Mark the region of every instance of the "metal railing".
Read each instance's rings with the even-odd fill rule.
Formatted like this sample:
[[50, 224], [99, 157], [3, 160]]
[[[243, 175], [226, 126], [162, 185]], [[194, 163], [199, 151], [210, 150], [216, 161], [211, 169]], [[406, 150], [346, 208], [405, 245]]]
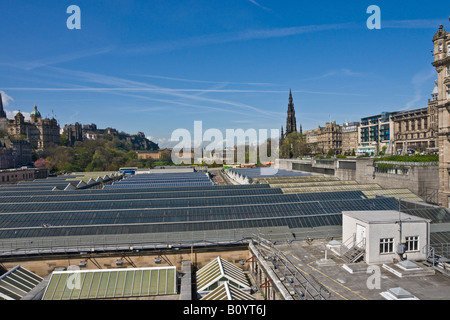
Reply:
[[438, 166], [439, 164], [439, 162], [408, 162], [390, 161], [376, 161], [375, 164], [390, 164], [400, 166], [411, 166], [409, 167], [418, 166]]
[[341, 244], [339, 248], [339, 255], [342, 256], [352, 248], [354, 247], [356, 240], [356, 235], [355, 233], [347, 239], [342, 243]]
[[[243, 243], [247, 243], [252, 234], [255, 233], [255, 229], [226, 229], [222, 230], [189, 232], [181, 232], [150, 234], [135, 234], [113, 235], [55, 237], [51, 239], [34, 238], [12, 239], [0, 239], [0, 257], [31, 255], [99, 252], [116, 251], [139, 250], [164, 249], [218, 245], [223, 245]], [[288, 233], [270, 227], [267, 231], [263, 228], [257, 228], [256, 231], [260, 234], [265, 236], [276, 242], [286, 242], [292, 240], [292, 233]]]
[[329, 291], [316, 280], [312, 275], [301, 272], [291, 261], [285, 254], [278, 249], [269, 241], [258, 235], [254, 235], [253, 242], [258, 245], [261, 249], [270, 254], [268, 258], [272, 263], [274, 270], [273, 270], [278, 276], [285, 287], [290, 293], [294, 297], [301, 300], [325, 300], [326, 298], [331, 296], [331, 292]]
[[431, 260], [435, 262], [441, 260], [445, 260], [450, 261], [450, 243], [440, 243], [438, 244], [433, 244], [427, 248], [428, 257], [432, 259]]

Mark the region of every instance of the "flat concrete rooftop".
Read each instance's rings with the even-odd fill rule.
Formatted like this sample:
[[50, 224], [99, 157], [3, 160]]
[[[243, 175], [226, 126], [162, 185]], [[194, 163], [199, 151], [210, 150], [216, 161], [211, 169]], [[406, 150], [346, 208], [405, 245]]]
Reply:
[[393, 223], [397, 222], [401, 218], [402, 222], [415, 221], [429, 221], [429, 220], [416, 216], [393, 210], [387, 210], [383, 211], [343, 211], [342, 214], [356, 219], [368, 223]]
[[[437, 271], [418, 262], [414, 263], [423, 269], [425, 275], [404, 276], [408, 272], [403, 272], [404, 277], [400, 277], [384, 268], [380, 265], [374, 265], [370, 266], [364, 262], [360, 262], [356, 264], [348, 264], [338, 256], [334, 254], [326, 247], [328, 241], [324, 240], [315, 240], [311, 242], [293, 242], [289, 244], [277, 244], [276, 247], [285, 254], [288, 258], [299, 270], [312, 276], [331, 293], [330, 297], [326, 300], [386, 300], [381, 294], [392, 288], [401, 288], [409, 292], [420, 300], [450, 300], [450, 278]], [[369, 288], [375, 287], [377, 283], [374, 279], [373, 274], [374, 269], [379, 270], [379, 288]], [[351, 273], [343, 268], [347, 264], [355, 273]], [[325, 261], [325, 251], [327, 251], [327, 258]]]

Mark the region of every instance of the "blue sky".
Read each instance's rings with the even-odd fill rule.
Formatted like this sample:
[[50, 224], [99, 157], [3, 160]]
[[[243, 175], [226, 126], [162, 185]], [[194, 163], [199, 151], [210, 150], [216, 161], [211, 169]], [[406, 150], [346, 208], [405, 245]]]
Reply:
[[[449, 31], [450, 2], [437, 1], [322, 1], [318, 2], [258, 0], [151, 0], [147, 1], [137, 0], [48, 0], [44, 1], [2, 0], [0, 4], [0, 89], [3, 93], [5, 109], [12, 115], [14, 111], [31, 112], [35, 103], [44, 116], [53, 114], [62, 126], [69, 123], [96, 123], [100, 128], [111, 127], [130, 133], [141, 131], [164, 147], [173, 131], [179, 128], [193, 129], [195, 121], [203, 121], [203, 129], [277, 129], [285, 125], [289, 92], [292, 88], [298, 124], [302, 124], [304, 130], [313, 129], [331, 119], [341, 123], [388, 111], [404, 110], [425, 107], [432, 91], [436, 74], [431, 64], [432, 37], [441, 23]], [[366, 25], [368, 6], [375, 4], [381, 8], [381, 30], [369, 30]], [[72, 4], [81, 8], [81, 30], [70, 30], [66, 27], [67, 9]]]

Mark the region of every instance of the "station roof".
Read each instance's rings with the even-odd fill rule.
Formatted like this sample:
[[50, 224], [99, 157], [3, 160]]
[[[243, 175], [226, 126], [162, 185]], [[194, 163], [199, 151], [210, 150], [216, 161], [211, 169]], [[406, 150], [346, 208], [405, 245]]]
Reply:
[[253, 296], [241, 290], [232, 284], [228, 282], [224, 282], [224, 283], [200, 299], [203, 300], [256, 300]]
[[197, 292], [202, 292], [213, 291], [209, 289], [217, 283], [216, 287], [218, 287], [222, 281], [226, 281], [234, 283], [235, 285], [245, 289], [250, 289], [250, 284], [245, 275], [242, 269], [229, 262], [225, 260], [220, 257], [217, 257], [199, 270], [198, 270], [196, 274], [197, 282]]
[[1, 276], [0, 277], [0, 298], [8, 300], [20, 300], [43, 280], [42, 278], [19, 265], [9, 271]]
[[43, 300], [82, 300], [136, 297], [163, 295], [172, 295], [177, 294], [177, 278], [176, 267], [161, 267], [159, 268], [138, 268], [86, 270], [58, 271], [53, 272], [50, 280], [43, 296]]

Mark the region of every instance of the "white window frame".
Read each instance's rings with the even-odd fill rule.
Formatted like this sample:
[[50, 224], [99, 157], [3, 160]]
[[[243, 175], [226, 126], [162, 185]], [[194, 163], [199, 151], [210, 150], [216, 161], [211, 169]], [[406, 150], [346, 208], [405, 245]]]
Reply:
[[419, 236], [407, 236], [409, 237], [405, 237], [405, 252], [412, 252], [419, 251]]
[[394, 238], [381, 238], [380, 240], [380, 244], [379, 251], [380, 249], [380, 254], [390, 254], [394, 253]]

